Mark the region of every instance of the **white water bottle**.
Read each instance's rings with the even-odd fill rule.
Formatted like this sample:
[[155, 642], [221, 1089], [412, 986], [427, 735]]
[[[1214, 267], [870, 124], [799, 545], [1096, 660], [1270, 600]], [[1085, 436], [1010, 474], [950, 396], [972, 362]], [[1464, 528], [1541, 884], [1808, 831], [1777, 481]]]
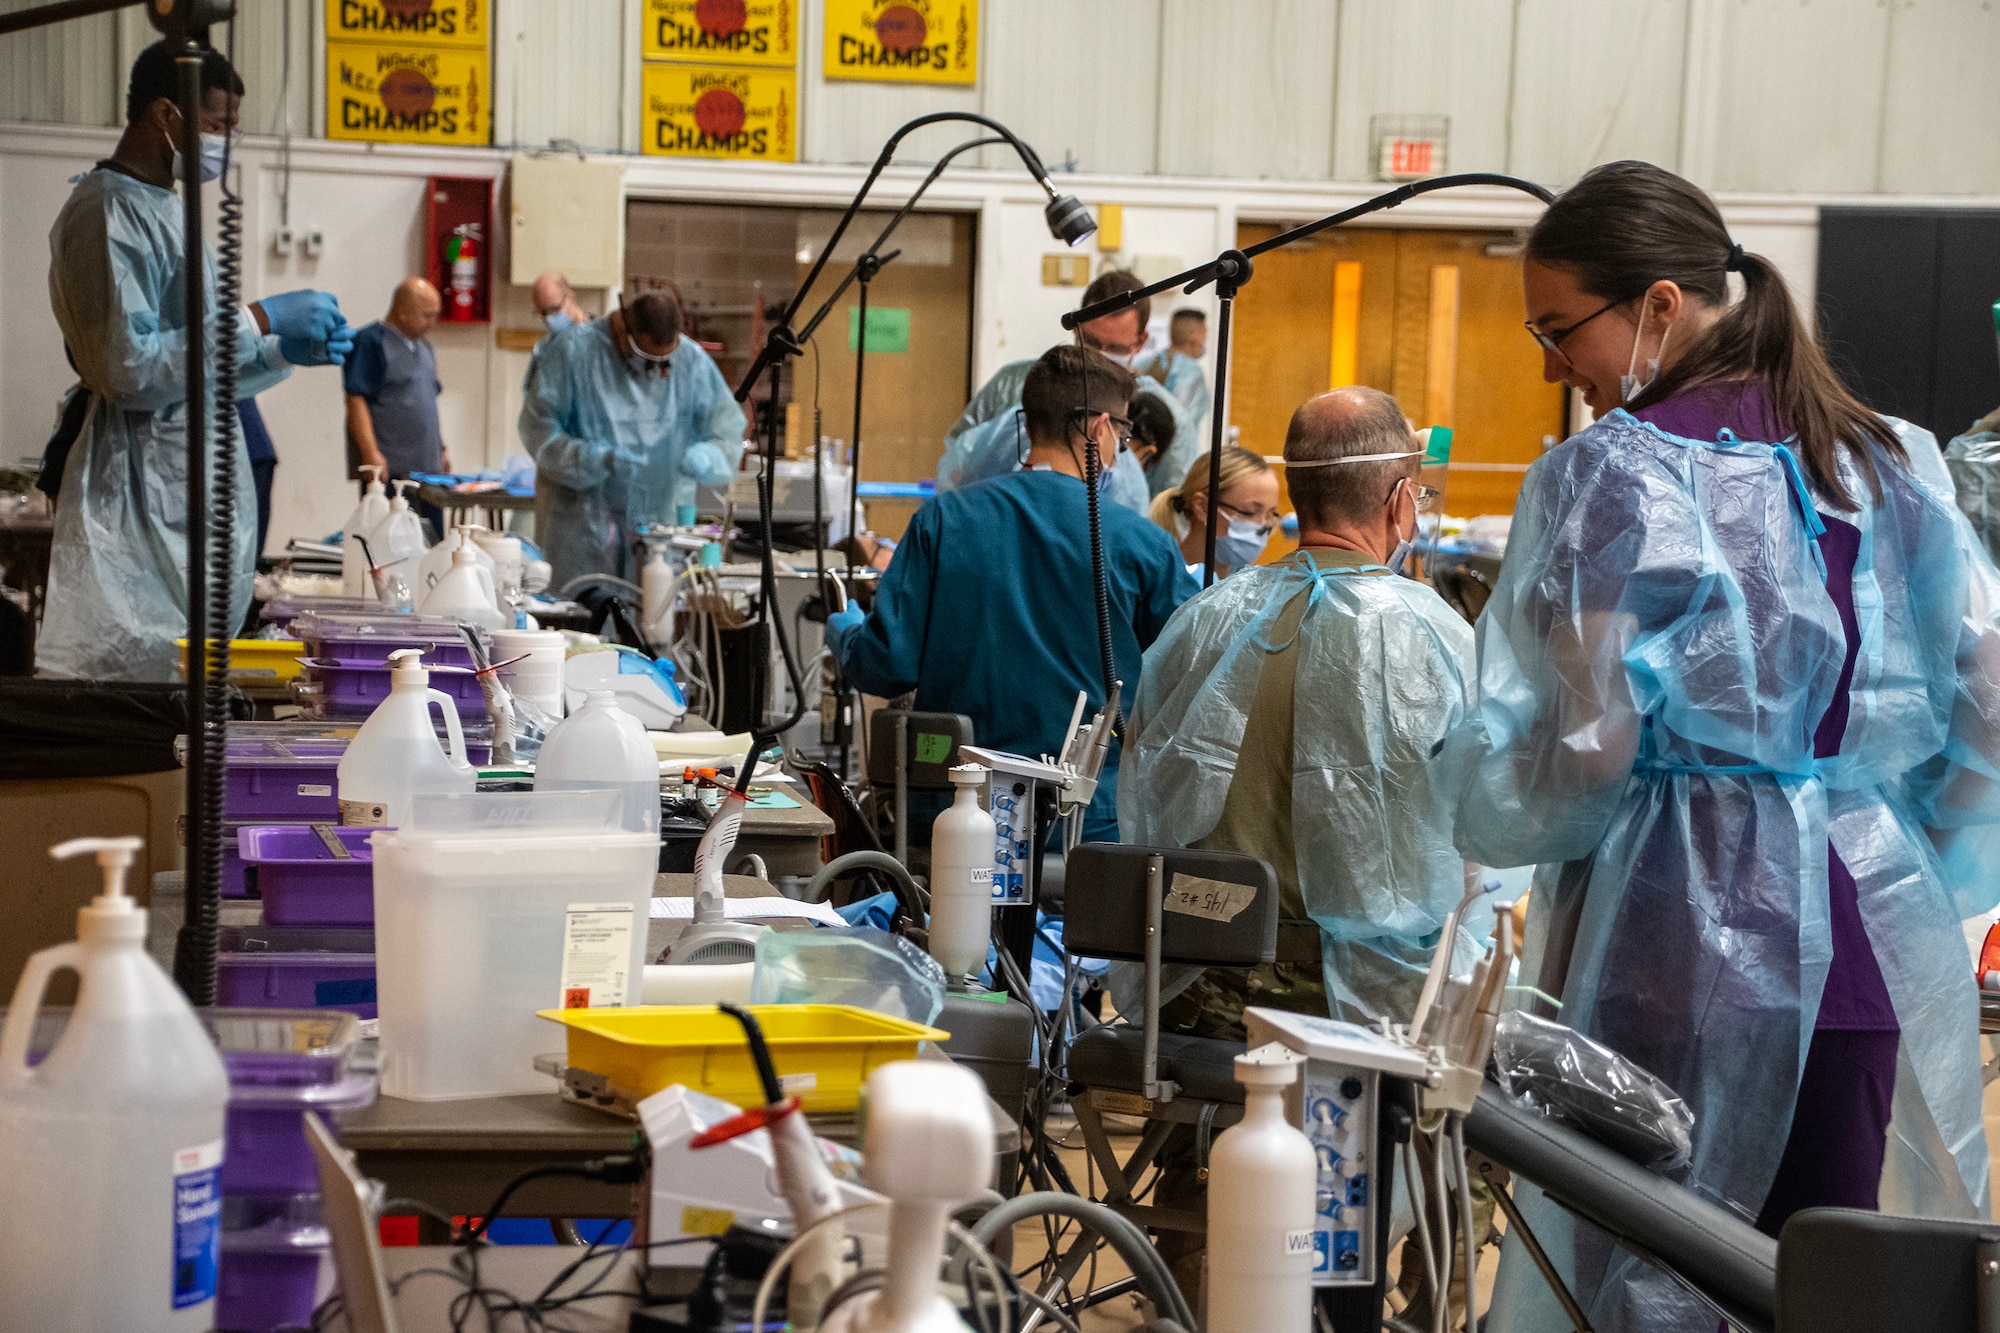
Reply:
[[641, 723], [617, 705], [615, 692], [607, 690], [587, 690], [582, 706], [558, 723], [545, 739], [536, 760], [535, 791], [609, 789], [621, 792], [625, 803], [622, 825], [627, 831], [658, 834], [661, 822], [659, 757]]
[[[337, 793], [343, 825], [401, 827], [413, 796], [435, 794], [472, 794], [476, 789], [478, 775], [468, 762], [456, 704], [449, 695], [429, 687], [429, 671], [423, 666], [421, 650], [407, 649], [392, 653], [391, 692], [367, 718], [341, 757], [337, 769]], [[450, 742], [449, 751], [439, 743], [429, 712], [433, 703], [442, 710]]]
[[[94, 851], [103, 870], [103, 893], [79, 911], [78, 940], [35, 953], [20, 976], [0, 1039], [0, 1327], [48, 1333], [94, 1333], [98, 1330], [206, 1330], [213, 1326], [221, 1218], [220, 1173], [229, 1082], [213, 1042], [185, 998], [145, 949], [147, 913], [125, 895], [125, 874], [141, 844], [140, 838], [76, 838], [50, 850], [59, 860]], [[67, 1027], [39, 1066], [28, 1066], [31, 1038], [48, 981], [62, 968], [76, 971], [80, 989]]]
[[368, 557], [364, 552], [362, 538], [368, 538], [389, 513], [389, 502], [385, 496], [381, 468], [364, 464], [359, 470], [370, 475], [364, 494], [344, 526], [341, 555], [343, 596], [350, 598], [372, 598], [374, 594]]
[[1303, 1057], [1274, 1042], [1235, 1058], [1235, 1076], [1246, 1088], [1245, 1116], [1213, 1142], [1209, 1159], [1206, 1294], [1206, 1333], [1308, 1333], [1312, 1326], [1312, 1280], [1317, 1162], [1312, 1143], [1284, 1115], [1284, 1089], [1298, 1078]]
[[937, 816], [932, 831], [929, 950], [952, 981], [977, 972], [986, 961], [991, 933], [992, 892], [996, 823], [978, 799], [989, 770], [972, 763], [949, 770], [956, 792], [953, 804]]

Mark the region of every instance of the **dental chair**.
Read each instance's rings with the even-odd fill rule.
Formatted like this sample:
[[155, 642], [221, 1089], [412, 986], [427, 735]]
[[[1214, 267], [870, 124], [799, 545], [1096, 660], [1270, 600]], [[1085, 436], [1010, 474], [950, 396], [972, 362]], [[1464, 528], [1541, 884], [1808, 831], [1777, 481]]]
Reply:
[[[1147, 1229], [1203, 1233], [1207, 1223], [1203, 1214], [1142, 1203], [1133, 1194], [1147, 1171], [1158, 1163], [1177, 1127], [1194, 1126], [1198, 1161], [1205, 1161], [1207, 1140], [1243, 1116], [1243, 1088], [1235, 1079], [1234, 1064], [1243, 1042], [1164, 1033], [1159, 1030], [1161, 976], [1168, 964], [1244, 969], [1276, 958], [1279, 894], [1275, 872], [1265, 861], [1232, 853], [1087, 843], [1071, 851], [1066, 870], [1065, 950], [1071, 955], [1140, 962], [1144, 970], [1144, 1002], [1126, 1021], [1089, 1028], [1074, 1039], [1066, 1053], [1071, 1104], [1090, 1156], [1105, 1178], [1103, 1202]], [[1146, 1122], [1138, 1143], [1123, 1163], [1118, 1160], [1103, 1122], [1106, 1112], [1138, 1116]], [[1061, 1270], [1069, 1274], [1089, 1256], [1087, 1240], [1065, 1254]]]

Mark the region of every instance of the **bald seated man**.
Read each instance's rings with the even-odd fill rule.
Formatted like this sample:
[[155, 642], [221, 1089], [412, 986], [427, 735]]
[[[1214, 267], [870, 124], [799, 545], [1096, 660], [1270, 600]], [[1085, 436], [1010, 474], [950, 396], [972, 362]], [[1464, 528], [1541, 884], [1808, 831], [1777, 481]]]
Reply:
[[[450, 470], [450, 457], [441, 437], [437, 400], [440, 391], [435, 352], [427, 337], [440, 320], [441, 300], [437, 288], [421, 277], [408, 277], [396, 286], [387, 316], [359, 330], [343, 371], [350, 470], [353, 476], [361, 464], [381, 468], [385, 480]], [[412, 504], [436, 529], [442, 522], [441, 512], [412, 500]]]
[[587, 322], [589, 317], [577, 301], [574, 290], [564, 274], [550, 269], [537, 276], [532, 284], [532, 295], [537, 316], [551, 334], [577, 323]]

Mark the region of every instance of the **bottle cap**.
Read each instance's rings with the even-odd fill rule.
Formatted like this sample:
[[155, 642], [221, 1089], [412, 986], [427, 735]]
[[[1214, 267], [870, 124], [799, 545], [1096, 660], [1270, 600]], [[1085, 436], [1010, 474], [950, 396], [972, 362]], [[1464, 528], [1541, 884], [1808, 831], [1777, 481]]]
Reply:
[[1235, 1079], [1249, 1088], [1282, 1088], [1294, 1082], [1306, 1057], [1276, 1042], [1272, 1042], [1234, 1058]]
[[99, 941], [142, 942], [146, 933], [146, 913], [126, 893], [126, 876], [144, 840], [135, 836], [118, 837], [81, 837], [60, 843], [50, 849], [52, 859], [65, 860], [87, 853], [95, 853], [103, 878], [102, 893], [79, 911], [78, 938]]
[[392, 668], [392, 687], [399, 685], [411, 685], [428, 688], [429, 672], [423, 662], [423, 653], [421, 649], [403, 649], [389, 654], [388, 659]]
[[959, 787], [976, 787], [986, 783], [990, 771], [986, 767], [976, 764], [962, 764], [948, 769], [948, 775], [952, 783]]

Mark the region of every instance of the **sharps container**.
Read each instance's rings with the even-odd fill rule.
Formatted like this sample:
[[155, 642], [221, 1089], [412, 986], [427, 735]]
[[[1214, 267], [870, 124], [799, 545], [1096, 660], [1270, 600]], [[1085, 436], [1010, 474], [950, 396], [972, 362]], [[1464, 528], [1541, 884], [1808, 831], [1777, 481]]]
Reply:
[[611, 790], [416, 796], [403, 827], [373, 834], [381, 1088], [385, 1095], [418, 1100], [442, 1100], [547, 1091], [547, 1079], [533, 1064], [551, 1043], [538, 1009], [619, 1006], [639, 1003], [658, 838], [621, 829], [622, 797]]

